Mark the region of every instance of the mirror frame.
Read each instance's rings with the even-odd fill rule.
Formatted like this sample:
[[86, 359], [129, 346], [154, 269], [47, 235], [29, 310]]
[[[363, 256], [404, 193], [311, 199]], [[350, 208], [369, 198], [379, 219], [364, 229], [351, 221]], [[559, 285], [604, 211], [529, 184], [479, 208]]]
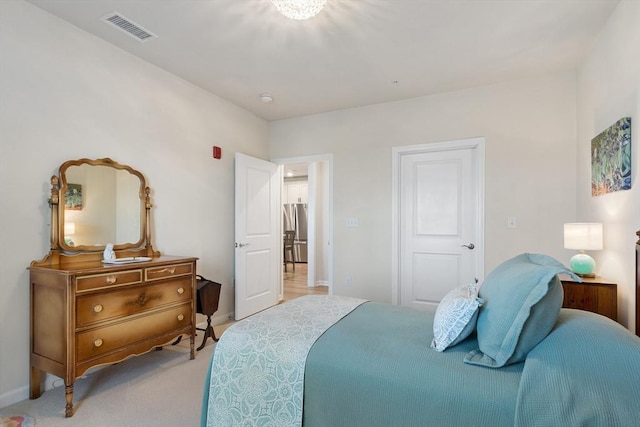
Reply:
[[60, 250], [65, 253], [76, 253], [99, 252], [104, 251], [107, 242], [103, 245], [88, 246], [84, 245], [73, 246], [67, 245], [64, 239], [65, 205], [65, 195], [68, 182], [66, 174], [69, 167], [86, 165], [95, 166], [103, 166], [126, 171], [137, 177], [140, 181], [139, 193], [140, 205], [140, 238], [137, 242], [114, 243], [114, 251], [135, 250], [144, 247], [147, 253], [152, 253], [150, 225], [150, 210], [152, 206], [150, 199], [150, 190], [142, 173], [127, 165], [121, 164], [109, 158], [103, 158], [94, 160], [86, 158], [66, 161], [59, 167], [59, 177], [51, 176], [51, 195], [49, 202], [51, 209], [51, 250], [56, 251]]

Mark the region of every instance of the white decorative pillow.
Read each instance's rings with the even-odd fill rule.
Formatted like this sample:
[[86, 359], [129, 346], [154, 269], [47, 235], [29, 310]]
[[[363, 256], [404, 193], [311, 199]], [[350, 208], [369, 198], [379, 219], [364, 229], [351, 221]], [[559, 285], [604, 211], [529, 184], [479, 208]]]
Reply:
[[475, 284], [467, 284], [454, 289], [447, 294], [441, 301], [438, 306], [435, 314], [433, 327], [434, 337], [430, 345], [438, 351], [442, 351], [460, 342], [469, 336], [475, 328], [479, 308], [483, 303], [483, 299], [478, 297], [478, 293]]

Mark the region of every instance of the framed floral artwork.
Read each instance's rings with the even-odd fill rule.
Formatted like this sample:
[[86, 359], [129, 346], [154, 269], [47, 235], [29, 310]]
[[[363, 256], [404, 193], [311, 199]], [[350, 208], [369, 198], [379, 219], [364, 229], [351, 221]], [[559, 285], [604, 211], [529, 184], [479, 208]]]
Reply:
[[631, 188], [631, 117], [621, 119], [592, 139], [591, 144], [592, 196], [597, 196], [621, 190], [627, 190]]
[[83, 202], [82, 187], [80, 184], [74, 184], [68, 183], [65, 194], [65, 209], [74, 210], [82, 210], [83, 206]]

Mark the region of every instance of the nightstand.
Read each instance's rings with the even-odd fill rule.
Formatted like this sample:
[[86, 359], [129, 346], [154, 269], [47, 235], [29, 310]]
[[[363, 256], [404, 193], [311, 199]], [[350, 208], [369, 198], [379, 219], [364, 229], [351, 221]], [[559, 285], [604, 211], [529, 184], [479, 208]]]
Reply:
[[564, 291], [564, 298], [562, 307], [578, 309], [594, 312], [606, 316], [617, 322], [617, 284], [600, 277], [592, 278], [582, 278], [583, 282], [580, 283], [566, 276], [560, 276]]

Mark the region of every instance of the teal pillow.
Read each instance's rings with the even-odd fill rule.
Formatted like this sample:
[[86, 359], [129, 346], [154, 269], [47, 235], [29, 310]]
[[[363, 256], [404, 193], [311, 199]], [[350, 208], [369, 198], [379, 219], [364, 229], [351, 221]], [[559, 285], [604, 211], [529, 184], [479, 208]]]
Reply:
[[475, 284], [468, 284], [456, 288], [450, 291], [441, 301], [438, 306], [434, 317], [433, 326], [434, 337], [430, 346], [438, 351], [443, 351], [447, 348], [455, 345], [469, 336], [475, 329], [478, 312], [479, 307], [482, 305], [482, 299], [478, 298], [478, 293]]
[[527, 353], [547, 336], [555, 324], [563, 301], [563, 288], [556, 274], [565, 273], [580, 281], [568, 268], [553, 258], [545, 255], [524, 253], [504, 262], [488, 275], [480, 289], [479, 296], [484, 299], [484, 305], [479, 311], [477, 323], [477, 337], [479, 349], [470, 352], [464, 359], [465, 363], [497, 368], [522, 361], [526, 358]]

